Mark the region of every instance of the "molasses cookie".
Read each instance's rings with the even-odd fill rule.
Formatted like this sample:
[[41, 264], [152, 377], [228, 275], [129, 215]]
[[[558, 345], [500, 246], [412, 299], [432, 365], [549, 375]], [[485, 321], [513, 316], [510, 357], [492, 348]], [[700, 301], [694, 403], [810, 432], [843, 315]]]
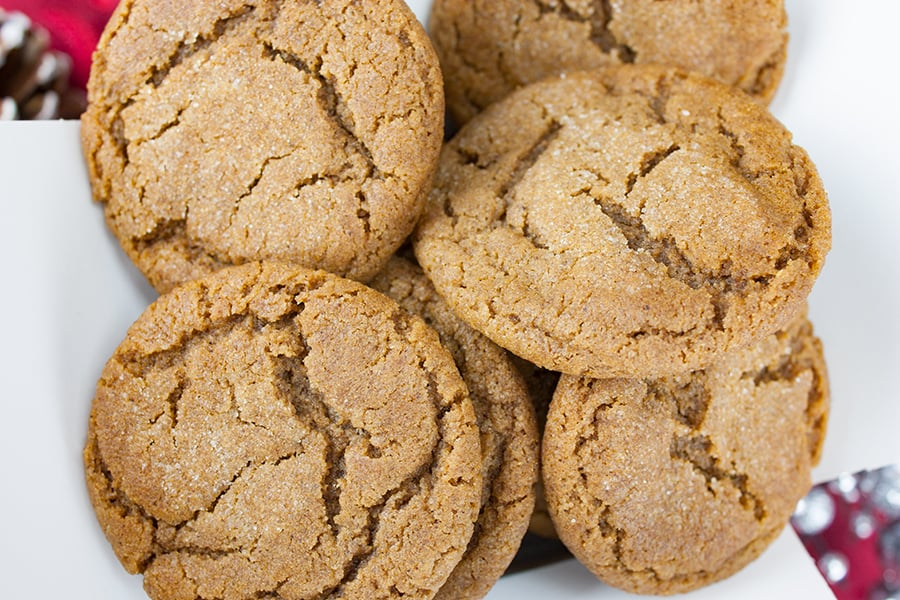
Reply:
[[104, 369], [93, 404], [84, 458], [89, 491], [100, 525], [127, 571], [141, 574], [151, 599], [214, 598], [431, 598], [450, 575], [471, 539], [482, 487], [478, 425], [464, 383], [433, 330], [382, 295], [352, 281], [295, 266], [248, 263], [184, 285], [161, 297], [137, 320]]
[[784, 327], [804, 303], [830, 247], [830, 212], [821, 181], [805, 151], [791, 143], [791, 135], [767, 110], [740, 91], [695, 74], [651, 65], [624, 65], [607, 69], [566, 75], [524, 87], [471, 120], [444, 149], [426, 211], [412, 239], [417, 260], [456, 314], [504, 348], [544, 368], [574, 375], [646, 377], [687, 372], [710, 365], [720, 353], [743, 347]]
[[694, 71], [740, 88], [765, 102], [771, 99], [782, 76], [787, 49], [786, 16], [783, 0], [768, 0], [761, 2], [733, 2], [722, 0], [627, 0], [618, 2], [549, 0], [434, 0], [429, 28], [444, 71], [448, 108], [461, 125], [490, 104], [508, 95], [514, 89], [561, 72], [589, 69], [625, 63], [658, 63]]
[[534, 504], [534, 488], [538, 477], [539, 441], [534, 413], [524, 380], [510, 361], [505, 351], [455, 317], [419, 268], [403, 258], [393, 258], [382, 272], [372, 280], [372, 286], [395, 300], [408, 311], [421, 317], [438, 332], [443, 344], [450, 352], [469, 391], [481, 434], [483, 483], [480, 512], [467, 551], [435, 598], [458, 600], [482, 598], [509, 566], [524, 536]]
[[107, 222], [129, 256], [160, 292], [226, 265], [261, 259], [274, 259], [320, 268], [363, 281], [374, 275], [409, 234], [419, 216], [443, 136], [443, 88], [437, 60], [429, 40], [414, 15], [401, 0], [330, 0], [312, 1], [236, 0], [183, 3], [132, 0], [121, 3], [107, 26], [95, 54], [89, 86], [89, 107], [82, 119], [82, 141], [94, 197], [103, 204]]
[[810, 469], [818, 461], [828, 408], [827, 378], [821, 348], [808, 321], [803, 316], [753, 347], [733, 353], [705, 370], [668, 378], [595, 380], [562, 376], [550, 410], [543, 445], [543, 471], [549, 508], [560, 537], [576, 557], [603, 581], [631, 592], [661, 594], [685, 592], [730, 576], [758, 556], [781, 533], [797, 502], [810, 487]]

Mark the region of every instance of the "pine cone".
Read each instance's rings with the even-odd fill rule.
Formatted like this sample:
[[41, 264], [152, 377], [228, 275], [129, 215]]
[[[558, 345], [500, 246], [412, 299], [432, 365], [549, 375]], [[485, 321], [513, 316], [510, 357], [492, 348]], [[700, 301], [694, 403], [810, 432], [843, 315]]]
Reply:
[[68, 79], [71, 66], [69, 55], [49, 49], [49, 35], [45, 30], [32, 24], [28, 17], [18, 12], [6, 12], [0, 9], [0, 120], [65, 119], [77, 118], [85, 108], [85, 95], [83, 91], [69, 86]]

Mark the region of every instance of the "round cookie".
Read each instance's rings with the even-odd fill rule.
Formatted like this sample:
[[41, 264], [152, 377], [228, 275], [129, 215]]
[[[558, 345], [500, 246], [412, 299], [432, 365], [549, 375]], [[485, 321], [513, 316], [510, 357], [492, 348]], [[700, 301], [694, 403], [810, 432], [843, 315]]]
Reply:
[[416, 258], [456, 314], [500, 345], [541, 367], [574, 375], [643, 377], [685, 372], [708, 365], [721, 353], [742, 347], [783, 327], [805, 301], [830, 247], [830, 212], [822, 184], [805, 151], [791, 143], [791, 134], [762, 107], [737, 90], [694, 74], [651, 65], [627, 66], [571, 74], [524, 87], [471, 120], [444, 149], [426, 209], [413, 238]]
[[186, 284], [161, 297], [135, 323], [102, 372], [92, 408], [84, 457], [89, 494], [102, 528], [127, 571], [144, 575], [144, 588], [153, 599], [354, 597], [359, 598], [431, 598], [451, 573], [471, 539], [482, 489], [479, 432], [463, 381], [435, 332], [384, 296], [360, 284], [326, 273], [287, 265], [247, 263]]
[[783, 530], [797, 501], [809, 490], [811, 466], [818, 460], [828, 408], [827, 375], [820, 345], [804, 316], [753, 347], [728, 355], [706, 370], [669, 378], [596, 380], [563, 376], [552, 403], [543, 442], [543, 470], [548, 502], [559, 536], [576, 557], [604, 582], [634, 593], [668, 594], [685, 592], [730, 576], [758, 556]]
[[440, 68], [429, 40], [413, 13], [400, 0], [327, 0], [317, 1], [232, 0], [184, 4], [152, 0], [122, 1], [97, 45], [89, 86], [89, 106], [82, 118], [82, 142], [94, 198], [103, 204], [107, 223], [133, 261], [160, 292], [226, 265], [266, 259], [296, 263], [365, 281], [376, 273], [411, 231], [420, 214], [442, 142], [444, 106]]
[[434, 0], [429, 27], [443, 69], [448, 108], [461, 125], [490, 104], [501, 99], [516, 88], [565, 71], [585, 70], [625, 63], [659, 63], [691, 70], [740, 88], [766, 103], [772, 98], [781, 79], [787, 52], [786, 15], [783, 0], [767, 0], [763, 2], [733, 2], [725, 0], [621, 0], [613, 2], [508, 0]]
[[475, 599], [484, 597], [510, 564], [527, 530], [535, 499], [534, 491], [538, 476], [539, 440], [534, 412], [524, 380], [509, 359], [505, 351], [455, 317], [417, 266], [402, 258], [393, 258], [381, 273], [372, 280], [371, 285], [396, 301], [409, 312], [420, 316], [437, 331], [443, 344], [450, 352], [469, 391], [481, 434], [483, 483], [480, 512], [466, 552], [435, 598], [449, 600]]

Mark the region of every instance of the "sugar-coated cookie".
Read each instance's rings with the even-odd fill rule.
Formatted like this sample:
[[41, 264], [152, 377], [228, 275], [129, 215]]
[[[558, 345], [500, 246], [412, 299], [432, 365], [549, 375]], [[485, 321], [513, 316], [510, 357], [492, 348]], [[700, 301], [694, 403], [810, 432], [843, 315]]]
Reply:
[[143, 574], [145, 589], [153, 600], [208, 598], [431, 598], [450, 575], [471, 540], [482, 494], [482, 467], [478, 426], [463, 381], [435, 332], [388, 298], [356, 282], [291, 265], [247, 263], [186, 284], [159, 298], [135, 323], [102, 372], [92, 408], [84, 457], [89, 494], [103, 530], [127, 571]]
[[688, 591], [730, 576], [758, 556], [785, 527], [797, 501], [809, 490], [811, 467], [818, 461], [828, 410], [828, 383], [821, 346], [804, 316], [750, 348], [729, 355], [707, 369], [684, 375], [664, 378], [600, 380], [563, 376], [552, 401], [543, 442], [543, 474], [549, 510], [561, 540], [586, 567], [607, 583], [634, 593], [670, 594]]
[[777, 331], [797, 314], [819, 273], [831, 240], [830, 213], [823, 186], [806, 152], [791, 143], [791, 134], [762, 106], [735, 89], [696, 74], [650, 65], [624, 65], [547, 80], [522, 88], [469, 122], [445, 147], [426, 210], [412, 238], [417, 260], [456, 314], [503, 347], [541, 367], [574, 375], [644, 377], [685, 372], [707, 366], [721, 353], [736, 350]]
[[786, 14], [783, 0], [736, 2], [728, 0], [592, 0], [434, 0], [429, 27], [444, 73], [448, 108], [460, 125], [519, 86], [565, 71], [581, 70], [626, 63], [659, 63], [694, 71], [740, 88], [763, 101], [770, 101], [781, 79], [787, 54]]
[[157, 0], [122, 1], [107, 26], [94, 57], [89, 85], [89, 108], [82, 118], [82, 143], [94, 197], [103, 204], [107, 222], [129, 256], [160, 292], [229, 264], [274, 259], [319, 268], [362, 281], [374, 275], [409, 234], [418, 218], [443, 137], [443, 88], [437, 58], [421, 24], [401, 0], [231, 0], [182, 3]]

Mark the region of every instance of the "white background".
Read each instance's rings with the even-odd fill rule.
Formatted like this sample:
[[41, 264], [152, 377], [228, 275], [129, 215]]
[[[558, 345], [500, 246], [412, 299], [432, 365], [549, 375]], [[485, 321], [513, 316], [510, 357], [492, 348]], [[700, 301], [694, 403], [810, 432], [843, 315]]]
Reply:
[[[84, 488], [80, 455], [94, 383], [104, 363], [132, 321], [155, 296], [106, 232], [99, 207], [92, 205], [81, 158], [77, 122], [0, 124], [0, 176], [3, 210], [0, 217], [0, 255], [4, 260], [0, 309], [4, 331], [0, 355], [3, 419], [0, 452], [7, 462], [0, 502], [0, 595], [9, 598], [44, 598], [144, 600], [139, 578], [123, 573], [94, 520]], [[832, 200], [834, 247], [810, 299], [811, 318], [825, 346], [832, 387], [832, 414], [822, 463], [813, 476], [820, 481], [836, 474], [900, 461], [900, 399], [894, 379], [900, 368], [900, 150], [900, 86], [897, 82], [899, 1], [787, 0], [791, 37], [786, 75], [771, 108], [815, 161]], [[788, 529], [760, 559], [733, 578], [689, 595], [693, 598], [826, 598], [831, 597], [793, 533]], [[557, 565], [504, 578], [489, 595], [490, 600], [555, 597], [602, 600], [629, 597], [602, 585], [572, 560]], [[423, 18], [429, 1], [410, 2]]]

